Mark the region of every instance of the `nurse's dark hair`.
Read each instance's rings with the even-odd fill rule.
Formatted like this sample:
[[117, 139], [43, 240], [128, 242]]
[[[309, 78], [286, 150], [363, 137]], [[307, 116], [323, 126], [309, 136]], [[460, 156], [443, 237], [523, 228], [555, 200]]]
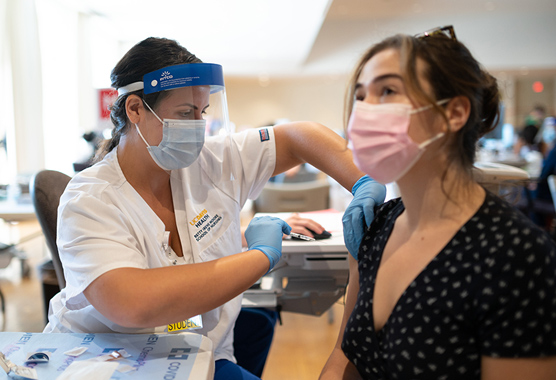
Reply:
[[[201, 63], [202, 61], [174, 40], [163, 38], [150, 37], [138, 43], [130, 49], [116, 65], [111, 72], [111, 86], [117, 89], [132, 83], [142, 81], [144, 74], [172, 65], [191, 63]], [[163, 91], [145, 95], [142, 89], [119, 96], [110, 109], [110, 116], [113, 124], [112, 137], [103, 143], [96, 154], [96, 161], [101, 159], [118, 145], [121, 137], [129, 130], [130, 124], [126, 112], [126, 100], [132, 94], [142, 97], [154, 110], [165, 95]]]
[[[457, 165], [471, 176], [476, 150], [476, 144], [479, 138], [496, 127], [499, 120], [499, 111], [500, 95], [496, 79], [482, 68], [482, 67], [463, 44], [442, 34], [438, 34], [424, 38], [418, 38], [406, 35], [395, 35], [373, 46], [363, 55], [355, 69], [349, 82], [345, 100], [345, 125], [347, 126], [355, 98], [356, 84], [364, 66], [373, 56], [384, 50], [394, 49], [399, 51], [401, 59], [401, 71], [409, 96], [420, 104], [429, 104], [445, 118], [444, 107], [435, 103], [444, 99], [450, 99], [457, 96], [463, 96], [469, 99], [471, 105], [469, 118], [463, 128], [456, 132], [448, 147], [448, 159], [450, 165]], [[416, 69], [417, 57], [426, 62], [424, 76], [431, 86], [433, 92], [432, 96], [426, 93], [419, 82]]]

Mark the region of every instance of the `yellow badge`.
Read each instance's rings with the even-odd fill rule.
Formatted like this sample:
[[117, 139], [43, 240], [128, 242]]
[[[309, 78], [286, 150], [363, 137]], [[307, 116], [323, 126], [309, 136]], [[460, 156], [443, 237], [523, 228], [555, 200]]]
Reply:
[[202, 318], [200, 314], [196, 316], [191, 318], [187, 320], [167, 325], [167, 333], [173, 333], [190, 330], [194, 330], [199, 329], [203, 327], [202, 322]]

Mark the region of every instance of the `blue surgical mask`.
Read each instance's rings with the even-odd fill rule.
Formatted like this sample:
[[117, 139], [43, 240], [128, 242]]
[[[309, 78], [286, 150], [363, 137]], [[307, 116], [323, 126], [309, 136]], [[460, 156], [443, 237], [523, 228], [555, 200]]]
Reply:
[[147, 104], [147, 106], [151, 111], [163, 125], [163, 136], [161, 141], [158, 146], [150, 146], [141, 133], [136, 123], [135, 125], [138, 133], [145, 143], [150, 154], [153, 159], [158, 166], [165, 170], [173, 170], [185, 168], [191, 165], [198, 157], [204, 145], [206, 122], [205, 120], [183, 120], [167, 119], [161, 120]]

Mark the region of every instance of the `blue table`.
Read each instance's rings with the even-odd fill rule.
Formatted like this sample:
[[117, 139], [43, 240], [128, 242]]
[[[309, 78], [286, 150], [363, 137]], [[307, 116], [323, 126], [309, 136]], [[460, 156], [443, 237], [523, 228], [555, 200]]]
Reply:
[[[26, 366], [35, 368], [40, 380], [53, 380], [57, 378], [75, 361], [85, 361], [116, 350], [124, 349], [131, 356], [117, 360], [121, 368], [125, 365], [133, 367], [132, 371], [124, 373], [115, 370], [110, 379], [185, 379], [206, 380], [213, 379], [214, 373], [214, 358], [212, 348], [212, 342], [206, 337], [195, 333], [172, 334], [78, 334], [5, 332], [0, 334], [0, 351], [14, 364], [23, 366], [28, 352], [47, 351], [52, 354], [48, 363], [30, 364]], [[77, 347], [88, 347], [87, 351], [79, 357], [67, 356], [64, 352]], [[0, 367], [0, 379], [9, 378]]]

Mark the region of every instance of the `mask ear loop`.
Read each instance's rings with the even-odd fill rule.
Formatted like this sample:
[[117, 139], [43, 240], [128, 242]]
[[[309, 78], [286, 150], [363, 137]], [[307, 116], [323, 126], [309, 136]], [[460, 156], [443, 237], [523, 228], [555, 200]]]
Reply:
[[437, 140], [443, 137], [446, 134], [443, 132], [438, 133], [438, 134], [423, 142], [418, 145], [419, 149], [423, 149]]
[[145, 143], [148, 149], [149, 146], [150, 148], [150, 146], [146, 140], [143, 136], [138, 126], [138, 124], [134, 123], [136, 124], [134, 124], [138, 133], [141, 138]]
[[[139, 128], [137, 123], [134, 123], [134, 124], [139, 135], [146, 145], [148, 149], [150, 147], [149, 143], [146, 140], [142, 134]], [[145, 105], [153, 114], [162, 124], [164, 124], [163, 122], [158, 116], [145, 101], [143, 98], [142, 100]]]
[[[417, 146], [421, 149], [427, 148], [426, 147], [431, 144], [435, 141], [441, 138], [445, 135], [445, 132], [441, 132], [436, 135], [427, 140], [426, 140]], [[421, 112], [425, 110], [433, 107], [433, 105], [429, 104], [429, 105], [418, 108], [411, 111], [410, 110], [410, 114], [415, 114]], [[447, 98], [441, 100], [435, 103], [439, 106], [445, 104], [451, 100], [451, 98]]]
[[162, 120], [152, 109], [144, 99], [142, 99], [143, 102], [146, 106], [154, 115], [162, 124], [164, 124]]
[[[433, 105], [432, 104], [428, 104], [430, 105], [423, 106], [416, 109], [411, 110], [410, 113], [411, 114], [415, 114], [423, 111], [433, 107]], [[450, 101], [452, 99], [450, 98], [446, 98], [448, 99], [443, 99], [439, 101], [436, 102], [437, 105], [442, 105]]]

